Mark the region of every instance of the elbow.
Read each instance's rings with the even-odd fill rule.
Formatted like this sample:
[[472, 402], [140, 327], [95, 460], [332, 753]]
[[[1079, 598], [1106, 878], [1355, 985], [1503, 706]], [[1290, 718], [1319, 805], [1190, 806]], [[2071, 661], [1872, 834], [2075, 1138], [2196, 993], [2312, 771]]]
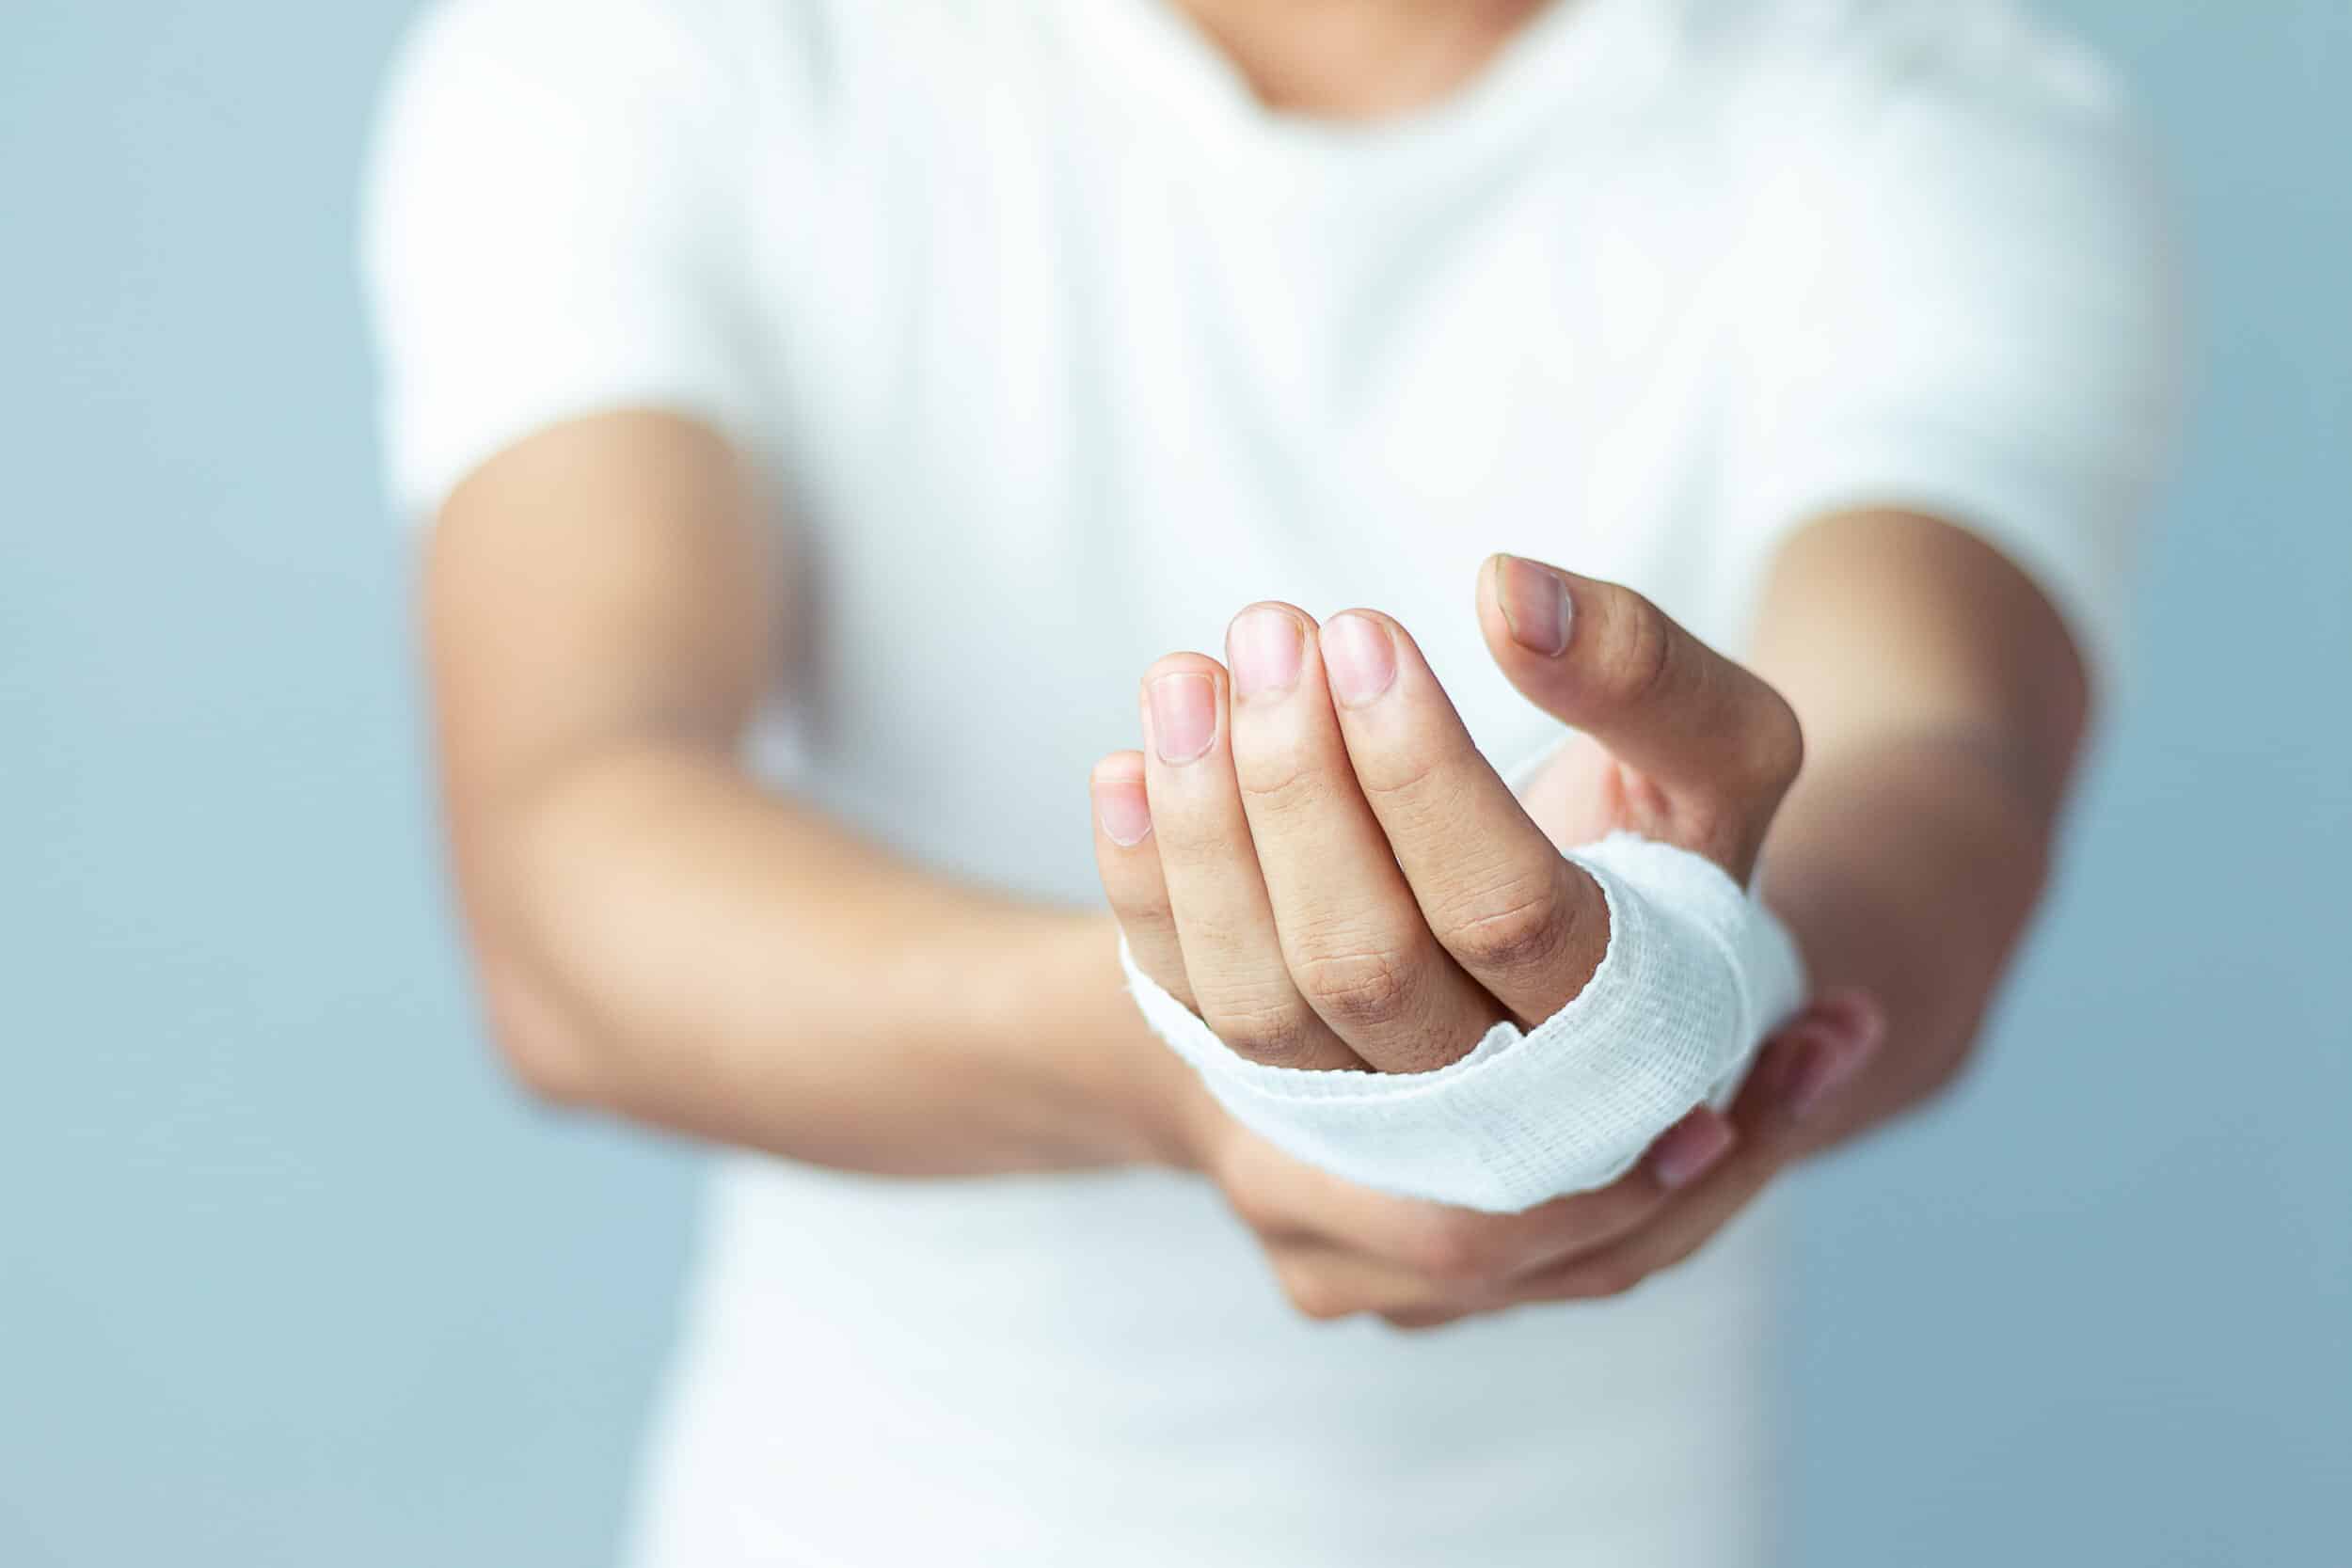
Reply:
[[492, 958], [485, 960], [481, 972], [483, 1001], [492, 1043], [511, 1082], [529, 1098], [550, 1108], [566, 1110], [594, 1109], [604, 1104], [603, 1076], [586, 1033], [575, 1023], [545, 988], [515, 963]]
[[1952, 1044], [1926, 1063], [1923, 1076], [1911, 1099], [1911, 1108], [1923, 1109], [1942, 1101], [1967, 1078], [1978, 1056], [1976, 1031], [1972, 1028]]
[[1916, 1033], [1925, 1037], [1912, 1077], [1908, 1104], [1917, 1108], [1936, 1102], [1967, 1083], [1984, 1053], [1982, 1047], [1994, 1005], [2054, 876], [2055, 836], [2046, 821], [2008, 835], [1997, 854], [2010, 871], [2010, 884], [1994, 894], [2000, 901], [1986, 910], [1980, 926], [1988, 934], [1972, 956], [1948, 948], [1940, 956], [1949, 986], [1942, 1005], [1929, 1008]]
[[1950, 1019], [1939, 1025], [1931, 1022], [1908, 1035], [1919, 1046], [1904, 1064], [1893, 1108], [1899, 1114], [1914, 1114], [1938, 1104], [1969, 1081], [1984, 1053], [1981, 1049], [1993, 985], [1988, 981], [1978, 1002], [1961, 1017]]

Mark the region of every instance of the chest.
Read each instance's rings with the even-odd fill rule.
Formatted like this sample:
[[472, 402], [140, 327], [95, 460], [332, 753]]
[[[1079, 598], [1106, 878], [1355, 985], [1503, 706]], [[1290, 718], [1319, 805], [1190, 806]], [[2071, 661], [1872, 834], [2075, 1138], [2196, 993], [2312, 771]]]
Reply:
[[1163, 144], [1055, 113], [1051, 97], [1009, 90], [895, 112], [832, 164], [818, 223], [779, 222], [763, 235], [758, 272], [775, 296], [764, 317], [828, 650], [825, 686], [884, 767], [912, 766], [892, 740], [965, 725], [969, 705], [938, 671], [977, 657], [1016, 673], [1026, 732], [1068, 768], [1133, 737], [1133, 682], [1145, 662], [1173, 647], [1217, 649], [1225, 621], [1248, 601], [1284, 597], [1321, 616], [1357, 603], [1391, 610], [1413, 629], [1489, 750], [1518, 750], [1539, 727], [1490, 667], [1469, 608], [1477, 562], [1501, 548], [1663, 593], [1706, 548], [1727, 301], [1714, 197], [1691, 158], [1661, 146], [1578, 145], [1411, 172], [1327, 167], [1311, 178], [1245, 178], [1182, 161]]

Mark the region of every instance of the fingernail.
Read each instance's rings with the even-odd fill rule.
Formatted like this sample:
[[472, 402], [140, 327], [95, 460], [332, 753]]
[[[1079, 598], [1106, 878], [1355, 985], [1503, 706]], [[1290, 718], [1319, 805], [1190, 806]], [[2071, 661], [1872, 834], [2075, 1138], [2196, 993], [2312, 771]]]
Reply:
[[1104, 832], [1114, 843], [1123, 847], [1137, 845], [1151, 832], [1152, 823], [1145, 785], [1140, 779], [1097, 780], [1092, 786], [1093, 800]]
[[1342, 706], [1359, 706], [1380, 696], [1393, 682], [1396, 668], [1395, 650], [1387, 628], [1367, 616], [1350, 612], [1335, 618], [1323, 629], [1322, 652], [1332, 692]]
[[1719, 1163], [1730, 1150], [1737, 1139], [1728, 1120], [1709, 1108], [1703, 1107], [1683, 1119], [1656, 1141], [1651, 1153], [1652, 1168], [1661, 1185], [1671, 1191], [1685, 1187]]
[[1782, 1087], [1786, 1113], [1792, 1123], [1808, 1119], [1875, 1054], [1877, 1040], [1868, 1035], [1820, 1032], [1811, 1037]]
[[1163, 761], [1172, 764], [1186, 763], [1202, 755], [1209, 748], [1216, 732], [1216, 698], [1211, 677], [1194, 672], [1161, 675], [1149, 683], [1148, 691], [1154, 748]]
[[1512, 639], [1529, 651], [1547, 657], [1556, 657], [1566, 648], [1571, 607], [1565, 586], [1555, 575], [1535, 564], [1506, 554], [1498, 557], [1498, 583], [1500, 603]]
[[1300, 672], [1304, 636], [1297, 618], [1284, 610], [1260, 607], [1244, 612], [1228, 630], [1227, 651], [1236, 696], [1245, 699], [1266, 693], [1286, 691], [1295, 685]]

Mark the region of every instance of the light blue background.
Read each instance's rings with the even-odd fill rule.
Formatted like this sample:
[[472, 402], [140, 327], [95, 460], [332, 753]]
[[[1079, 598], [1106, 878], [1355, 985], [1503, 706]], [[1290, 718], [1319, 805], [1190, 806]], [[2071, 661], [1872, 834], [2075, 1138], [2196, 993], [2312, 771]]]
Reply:
[[[407, 7], [397, 0], [9, 0], [0, 10], [0, 1565], [588, 1564], [605, 1553], [686, 1243], [691, 1163], [649, 1139], [538, 1117], [506, 1092], [475, 1037], [445, 920], [420, 761], [402, 538], [380, 515], [349, 257], [353, 176], [375, 79]], [[1979, 1071], [1938, 1115], [1804, 1178], [1806, 1220], [1793, 1357], [1797, 1544], [1804, 1564], [2342, 1562], [2342, 1489], [2352, 1481], [2352, 8], [2343, 0], [2079, 0], [2058, 8], [2137, 77], [2168, 135], [2204, 290], [2204, 397], [2150, 586], [2146, 676], [2083, 803], [2068, 874]]]

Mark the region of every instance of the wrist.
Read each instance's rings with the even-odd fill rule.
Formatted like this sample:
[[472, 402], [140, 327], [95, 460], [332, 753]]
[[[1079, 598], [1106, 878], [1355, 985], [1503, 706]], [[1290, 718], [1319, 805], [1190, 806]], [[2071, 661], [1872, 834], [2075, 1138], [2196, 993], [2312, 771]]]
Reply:
[[1136, 1163], [1197, 1173], [1209, 1168], [1218, 1136], [1229, 1120], [1194, 1070], [1154, 1036], [1128, 990], [1118, 958], [1120, 929], [1113, 916], [1089, 916], [1090, 931], [1087, 942], [1089, 972], [1099, 977], [1104, 1056], [1115, 1065], [1114, 1080], [1106, 1086], [1105, 1101], [1126, 1127], [1140, 1153]]
[[1120, 933], [1116, 919], [1103, 912], [1055, 917], [1052, 927], [1029, 951], [1028, 974], [1015, 988], [1034, 996], [1058, 994], [1057, 1022], [1046, 1050], [1055, 1080], [1054, 1089], [1088, 1125], [1086, 1139], [1101, 1163], [1197, 1171], [1205, 1168], [1224, 1115], [1191, 1069], [1153, 1036], [1127, 990], [1118, 958]]
[[1108, 976], [1108, 1034], [1120, 1067], [1116, 1101], [1145, 1152], [1140, 1163], [1180, 1171], [1208, 1171], [1231, 1119], [1192, 1068], [1154, 1036], [1127, 989], [1127, 975], [1120, 973], [1120, 927], [1113, 918], [1104, 916], [1104, 936], [1096, 948], [1102, 974]]

